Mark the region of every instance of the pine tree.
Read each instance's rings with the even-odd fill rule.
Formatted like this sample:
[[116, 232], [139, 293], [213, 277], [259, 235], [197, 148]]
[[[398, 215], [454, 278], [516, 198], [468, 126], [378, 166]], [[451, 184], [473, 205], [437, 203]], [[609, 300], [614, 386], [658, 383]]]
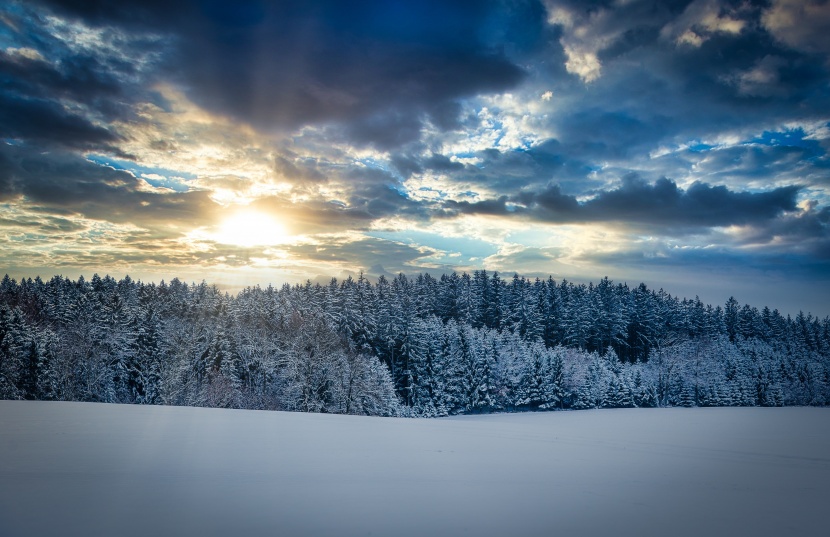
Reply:
[[487, 302], [485, 306], [485, 324], [488, 328], [501, 329], [503, 320], [503, 306], [504, 284], [496, 271], [491, 275], [487, 289]]
[[25, 355], [19, 381], [19, 392], [21, 396], [26, 399], [33, 400], [39, 399], [40, 395], [38, 389], [39, 382], [40, 364], [43, 358], [42, 353], [35, 339], [31, 339], [26, 348]]
[[488, 325], [488, 309], [490, 306], [490, 286], [488, 277], [486, 271], [481, 270], [474, 272], [471, 282], [471, 298], [473, 302], [473, 311], [470, 323], [475, 328], [480, 328]]
[[635, 373], [632, 388], [633, 404], [638, 407], [649, 408], [657, 406], [657, 398], [655, 388], [646, 381], [643, 377], [641, 368], [639, 366]]
[[[439, 369], [440, 340], [434, 336], [441, 333], [443, 326], [438, 318], [431, 316], [426, 319], [418, 319], [413, 323], [412, 332], [413, 341], [412, 348], [412, 367], [413, 384], [409, 400], [405, 402], [416, 410], [416, 414], [430, 417], [441, 414], [436, 407], [436, 401], [439, 400], [444, 391], [442, 379], [442, 373]], [[442, 412], [446, 415], [446, 408]]]
[[440, 336], [440, 349], [438, 355], [438, 370], [441, 371], [443, 389], [436, 395], [435, 408], [443, 408], [450, 414], [456, 414], [463, 411], [468, 405], [464, 383], [464, 371], [462, 366], [464, 350], [458, 325], [451, 318], [442, 328]]
[[730, 341], [734, 342], [738, 334], [738, 317], [739, 305], [737, 301], [734, 297], [730, 297], [725, 304], [724, 315], [724, 321], [728, 337]]
[[158, 321], [151, 307], [133, 321], [133, 327], [127, 355], [124, 365], [124, 386], [129, 401], [141, 404], [153, 404], [157, 400], [160, 375], [159, 371], [162, 351], [159, 336]]
[[26, 396], [20, 385], [21, 377], [25, 377], [25, 363], [21, 363], [21, 358], [25, 351], [26, 343], [25, 339], [26, 333], [26, 328], [19, 310], [15, 309], [11, 310], [4, 305], [0, 304], [0, 399], [18, 399]]

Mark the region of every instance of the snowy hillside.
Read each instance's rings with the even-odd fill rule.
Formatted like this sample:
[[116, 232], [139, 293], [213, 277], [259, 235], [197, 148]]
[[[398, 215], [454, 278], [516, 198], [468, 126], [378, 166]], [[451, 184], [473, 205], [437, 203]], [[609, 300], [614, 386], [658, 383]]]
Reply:
[[0, 536], [13, 537], [56, 535], [110, 536], [249, 535], [277, 536], [424, 535], [483, 536], [622, 535], [820, 535], [827, 529], [826, 501], [830, 496], [830, 409], [810, 408], [629, 409], [471, 416], [426, 420], [236, 410], [80, 403], [0, 401]]

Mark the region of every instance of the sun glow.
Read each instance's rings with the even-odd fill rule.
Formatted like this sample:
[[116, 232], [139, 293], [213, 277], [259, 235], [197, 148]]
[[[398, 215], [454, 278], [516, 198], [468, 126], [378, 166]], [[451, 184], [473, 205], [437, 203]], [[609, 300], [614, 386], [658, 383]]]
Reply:
[[287, 239], [287, 234], [284, 226], [268, 215], [256, 212], [239, 212], [229, 217], [223, 222], [214, 238], [217, 242], [246, 247], [272, 245], [285, 243]]

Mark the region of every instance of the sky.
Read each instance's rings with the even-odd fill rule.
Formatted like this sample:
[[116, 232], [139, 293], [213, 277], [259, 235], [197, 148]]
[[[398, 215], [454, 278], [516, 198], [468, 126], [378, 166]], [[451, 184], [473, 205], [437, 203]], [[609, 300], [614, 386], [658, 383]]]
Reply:
[[247, 286], [341, 279], [362, 272], [369, 276], [480, 270], [581, 282], [608, 278], [722, 305], [732, 295], [743, 303], [830, 316], [830, 2], [813, 0], [651, 2], [647, 1], [283, 1], [279, 2], [14, 0], [0, 4], [0, 265], [12, 278], [103, 274], [152, 281], [208, 281], [230, 290]]

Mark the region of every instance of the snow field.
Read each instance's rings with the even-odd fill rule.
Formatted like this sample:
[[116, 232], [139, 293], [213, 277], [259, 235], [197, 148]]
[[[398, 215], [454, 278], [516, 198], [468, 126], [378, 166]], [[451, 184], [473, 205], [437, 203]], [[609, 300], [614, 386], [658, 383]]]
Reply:
[[400, 536], [593, 535], [637, 536], [732, 535], [824, 535], [830, 522], [826, 507], [830, 492], [830, 408], [741, 408], [631, 409], [468, 416], [423, 420], [198, 408], [54, 402], [0, 401], [0, 536], [9, 537], [60, 535], [107, 536], [228, 535], [311, 536], [392, 535]]

